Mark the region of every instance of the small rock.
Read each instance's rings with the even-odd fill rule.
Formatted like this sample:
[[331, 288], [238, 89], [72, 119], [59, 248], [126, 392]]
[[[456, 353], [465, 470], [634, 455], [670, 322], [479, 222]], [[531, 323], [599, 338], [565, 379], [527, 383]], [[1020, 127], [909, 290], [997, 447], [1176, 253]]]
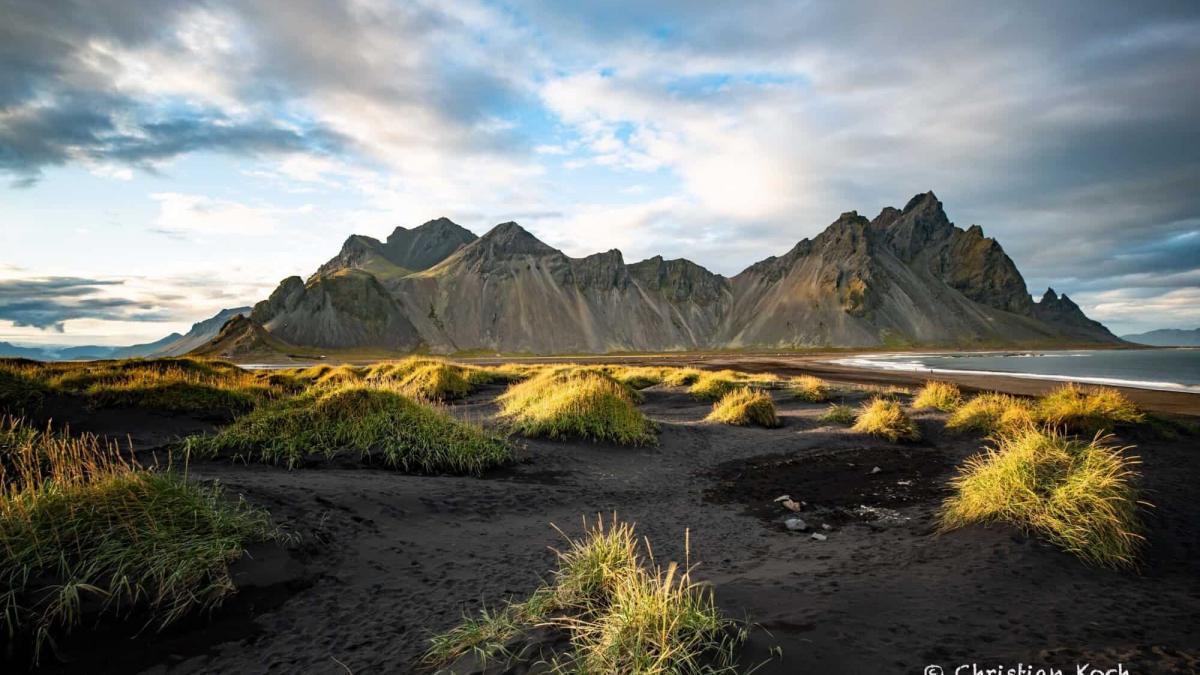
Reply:
[[881, 468], [877, 466], [876, 466], [871, 470], [871, 474], [877, 474], [881, 472], [883, 472]]
[[793, 531], [804, 531], [808, 529], [808, 525], [801, 518], [789, 518], [784, 523], [788, 530]]
[[822, 529], [826, 531], [832, 531], [834, 527], [826, 523], [821, 525]]
[[810, 538], [817, 541], [827, 541], [827, 536], [823, 534], [817, 533], [813, 533]]
[[798, 512], [802, 509], [802, 505], [790, 499], [788, 499], [781, 502], [782, 506], [793, 512]]
[[778, 497], [773, 500], [773, 501], [777, 503], [791, 500], [790, 495], [785, 494]]
[[896, 484], [900, 486], [910, 486], [914, 483], [913, 482], [912, 480], [901, 480], [896, 482]]

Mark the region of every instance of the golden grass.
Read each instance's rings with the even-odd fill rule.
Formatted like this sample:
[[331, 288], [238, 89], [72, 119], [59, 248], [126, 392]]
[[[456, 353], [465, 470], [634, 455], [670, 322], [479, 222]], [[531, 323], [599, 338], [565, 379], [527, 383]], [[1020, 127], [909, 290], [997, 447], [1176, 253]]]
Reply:
[[[648, 542], [642, 548], [632, 525], [614, 520], [609, 526], [601, 518], [578, 539], [567, 538], [567, 547], [558, 553], [558, 566], [549, 583], [537, 589], [526, 601], [507, 605], [503, 610], [466, 618], [461, 625], [432, 639], [425, 660], [429, 665], [447, 667], [469, 654], [479, 663], [499, 662], [519, 669], [538, 662], [552, 672], [603, 673], [635, 673], [647, 675], [678, 675], [734, 672], [736, 652], [746, 634], [718, 612], [710, 589], [692, 580], [690, 567], [669, 563], [665, 568], [655, 563]], [[555, 654], [523, 649], [513, 652], [506, 647], [534, 628], [558, 631], [566, 637], [570, 647]]]
[[213, 608], [234, 591], [228, 565], [242, 556], [245, 543], [277, 537], [265, 513], [238, 501], [227, 500], [218, 488], [195, 485], [175, 473], [146, 470], [89, 434], [77, 437], [36, 431], [10, 418], [0, 420], [0, 517], [0, 633], [33, 639], [35, 656], [45, 641], [80, 624], [91, 612], [120, 615], [137, 609], [148, 611], [152, 621], [164, 626], [190, 612]]
[[460, 421], [445, 411], [417, 401], [387, 385], [356, 383], [334, 388], [315, 388], [295, 397], [265, 405], [233, 422], [213, 436], [191, 437], [187, 442], [188, 451], [202, 457], [230, 456], [295, 467], [313, 457], [329, 459], [348, 454], [366, 461], [379, 461], [387, 467], [409, 472], [475, 474], [511, 461], [513, 452], [506, 442], [476, 425]]
[[995, 393], [981, 393], [970, 398], [952, 413], [946, 424], [948, 429], [963, 431], [975, 431], [985, 433], [997, 433], [1011, 431], [1034, 425], [1033, 407], [1030, 401], [1019, 397]]
[[1117, 390], [1112, 388], [1096, 388], [1090, 391], [1073, 384], [1066, 384], [1039, 398], [1033, 410], [1038, 422], [1074, 433], [1093, 435], [1102, 431], [1111, 431], [1118, 427], [1140, 424], [1146, 421], [1146, 417], [1136, 406]]
[[407, 395], [424, 400], [440, 402], [459, 399], [467, 395], [472, 388], [471, 384], [466, 378], [462, 369], [446, 363], [438, 363], [419, 366], [397, 381], [397, 388]]
[[820, 403], [828, 400], [830, 396], [830, 388], [827, 382], [817, 377], [810, 375], [800, 375], [790, 379], [787, 384], [789, 391], [797, 398], [810, 403]]
[[676, 387], [690, 386], [696, 383], [702, 374], [700, 370], [693, 368], [672, 368], [663, 376], [663, 384], [667, 386]]
[[525, 436], [557, 439], [576, 438], [630, 445], [649, 444], [655, 442], [654, 425], [636, 408], [633, 392], [600, 369], [571, 367], [560, 367], [545, 370], [528, 380], [513, 385], [497, 399], [500, 406], [499, 416], [515, 431]]
[[831, 423], [847, 426], [854, 424], [856, 418], [856, 414], [853, 408], [849, 405], [837, 404], [832, 404], [829, 409], [817, 419], [822, 422]]
[[952, 383], [933, 381], [928, 381], [917, 394], [912, 403], [913, 409], [934, 409], [946, 412], [952, 412], [960, 407], [963, 402], [963, 396], [958, 386]]
[[703, 371], [689, 389], [688, 393], [694, 398], [705, 401], [716, 401], [743, 384], [746, 379], [743, 374], [730, 370], [723, 370], [719, 371]]
[[773, 400], [767, 392], [747, 387], [742, 387], [725, 394], [714, 406], [706, 420], [732, 425], [742, 426], [755, 425], [771, 428], [782, 426]]
[[897, 401], [881, 397], [877, 397], [862, 405], [851, 430], [881, 437], [893, 442], [919, 440], [920, 432]]
[[1112, 567], [1133, 566], [1143, 539], [1137, 511], [1138, 501], [1135, 485], [1137, 459], [1126, 454], [1127, 448], [1116, 448], [1099, 436], [1090, 441], [1073, 439], [1053, 430], [1026, 426], [994, 440], [995, 446], [968, 460], [952, 483], [957, 493], [944, 503], [940, 529], [947, 531], [973, 523], [1004, 522], [1038, 533], [1089, 563]]

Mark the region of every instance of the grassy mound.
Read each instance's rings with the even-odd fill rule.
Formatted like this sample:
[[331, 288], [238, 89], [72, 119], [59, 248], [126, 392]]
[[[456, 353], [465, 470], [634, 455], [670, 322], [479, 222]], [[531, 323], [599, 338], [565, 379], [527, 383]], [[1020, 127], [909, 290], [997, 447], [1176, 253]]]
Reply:
[[918, 429], [897, 401], [881, 397], [877, 397], [862, 406], [851, 430], [881, 437], [893, 442], [901, 440], [912, 441], [919, 440], [920, 436]]
[[45, 396], [49, 391], [49, 387], [37, 374], [38, 363], [20, 359], [0, 359], [0, 411], [16, 414], [39, 409]]
[[1006, 522], [1043, 535], [1059, 546], [1091, 563], [1115, 567], [1133, 565], [1141, 542], [1137, 494], [1134, 486], [1136, 458], [1129, 457], [1120, 449], [1106, 444], [1104, 437], [1085, 442], [1064, 436], [1057, 431], [1026, 427], [997, 439], [995, 447], [967, 461], [953, 485], [957, 492], [945, 503], [940, 526], [944, 531], [979, 522]]
[[963, 396], [957, 385], [951, 383], [934, 381], [928, 381], [917, 394], [912, 404], [914, 409], [934, 409], [946, 412], [952, 412], [960, 407], [963, 402]]
[[[462, 625], [434, 638], [424, 660], [433, 667], [451, 667], [461, 660], [473, 660], [475, 665], [500, 662], [520, 673], [527, 664], [539, 663], [548, 666], [548, 672], [629, 673], [655, 675], [733, 672], [736, 651], [746, 635], [716, 609], [710, 590], [691, 580], [690, 570], [671, 563], [665, 569], [644, 558], [632, 525], [614, 521], [608, 528], [601, 519], [579, 539], [568, 539], [565, 550], [558, 552], [558, 567], [547, 584], [536, 590], [526, 601], [510, 604], [499, 611], [466, 618]], [[551, 630], [565, 635], [568, 646], [553, 653], [538, 652], [534, 647], [511, 648], [535, 628]]]
[[850, 426], [855, 422], [856, 416], [854, 409], [848, 405], [834, 404], [817, 419], [822, 422], [837, 424], [845, 426]]
[[82, 397], [92, 407], [136, 407], [171, 412], [227, 417], [242, 413], [265, 401], [283, 394], [284, 390], [261, 377], [227, 362], [190, 358], [164, 358], [111, 361], [45, 363], [34, 362], [8, 363], [0, 366], [0, 398], [10, 389], [29, 392], [31, 382], [42, 395], [53, 392]]
[[419, 403], [393, 389], [365, 384], [351, 384], [327, 390], [315, 389], [298, 396], [266, 405], [240, 418], [213, 436], [190, 438], [187, 444], [190, 451], [200, 456], [230, 455], [294, 467], [313, 456], [329, 459], [348, 454], [372, 460], [376, 457], [387, 467], [410, 472], [476, 474], [512, 460], [511, 450], [506, 443], [477, 426], [459, 421], [444, 411]]
[[467, 395], [472, 388], [461, 369], [445, 363], [435, 363], [421, 366], [413, 370], [398, 381], [398, 388], [405, 394], [421, 399], [432, 401], [447, 401], [461, 398]]
[[121, 456], [115, 447], [101, 445], [94, 436], [73, 437], [42, 433], [9, 419], [0, 421], [0, 538], [0, 633], [33, 639], [36, 654], [46, 640], [83, 622], [85, 607], [95, 607], [104, 615], [147, 610], [158, 625], [166, 625], [185, 614], [214, 607], [235, 590], [229, 574], [229, 564], [242, 556], [246, 543], [276, 537], [266, 513], [225, 499], [218, 488], [195, 485], [172, 473], [145, 470]]
[[705, 420], [740, 426], [755, 425], [772, 428], [781, 426], [773, 400], [768, 393], [748, 387], [742, 387], [722, 396]]
[[1032, 405], [1025, 399], [1004, 394], [992, 393], [982, 393], [971, 398], [964, 403], [951, 415], [946, 424], [948, 429], [963, 431], [976, 431], [984, 433], [994, 433], [1017, 429], [1034, 424]]
[[529, 437], [545, 437], [555, 439], [576, 438], [630, 445], [652, 444], [655, 439], [653, 424], [636, 408], [633, 393], [628, 388], [600, 370], [595, 369], [566, 367], [546, 370], [529, 380], [513, 385], [499, 397], [500, 415], [515, 431]]
[[1052, 391], [1039, 399], [1034, 407], [1034, 412], [1038, 422], [1072, 432], [1091, 436], [1102, 431], [1110, 431], [1120, 426], [1136, 425], [1146, 421], [1146, 416], [1118, 390], [1110, 388], [1099, 388], [1087, 391], [1073, 384], [1067, 384]]
[[699, 379], [702, 374], [700, 370], [692, 368], [671, 368], [663, 377], [662, 383], [668, 386], [675, 387], [691, 386]]
[[814, 376], [808, 375], [802, 375], [789, 379], [788, 384], [788, 389], [795, 397], [807, 402], [816, 403], [827, 401], [830, 396], [830, 388], [827, 382]]
[[689, 389], [688, 393], [698, 400], [715, 402], [730, 392], [741, 386], [745, 380], [741, 374], [731, 370], [714, 371], [703, 371]]

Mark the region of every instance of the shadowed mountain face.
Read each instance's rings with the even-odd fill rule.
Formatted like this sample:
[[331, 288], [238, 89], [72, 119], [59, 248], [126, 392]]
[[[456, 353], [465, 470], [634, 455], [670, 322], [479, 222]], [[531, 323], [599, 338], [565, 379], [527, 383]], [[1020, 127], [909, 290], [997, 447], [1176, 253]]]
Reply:
[[756, 263], [731, 279], [717, 275], [690, 261], [655, 258], [627, 265], [617, 249], [574, 259], [542, 242], [515, 223], [500, 224], [480, 238], [443, 218], [410, 230], [399, 228], [384, 242], [356, 235], [348, 239], [341, 252], [305, 282], [296, 276], [285, 280], [269, 299], [256, 305], [250, 319], [289, 344], [327, 348], [429, 349], [442, 352], [482, 349], [509, 352], [589, 352], [740, 347], [872, 346], [910, 344], [958, 346], [1075, 342], [1119, 342], [1105, 327], [1087, 318], [1069, 298], [1051, 292], [1034, 304], [1018, 270], [999, 244], [976, 226], [964, 230], [953, 225], [932, 192], [915, 196], [903, 209], [886, 208], [873, 220], [846, 212], [814, 239], [801, 241], [786, 254]]

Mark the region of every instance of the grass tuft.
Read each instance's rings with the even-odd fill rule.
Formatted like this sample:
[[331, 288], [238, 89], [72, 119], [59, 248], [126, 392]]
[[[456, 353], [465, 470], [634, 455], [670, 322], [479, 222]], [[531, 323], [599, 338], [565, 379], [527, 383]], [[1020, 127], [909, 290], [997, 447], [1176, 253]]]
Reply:
[[952, 483], [957, 493], [945, 502], [940, 525], [943, 532], [973, 523], [1004, 522], [1041, 534], [1054, 543], [1090, 563], [1112, 567], [1133, 566], [1143, 540], [1137, 510], [1138, 501], [1134, 484], [1137, 459], [1126, 455], [1125, 450], [1108, 444], [1105, 436], [1086, 441], [1063, 436], [1059, 431], [1029, 426], [996, 438], [995, 446], [968, 460]]
[[295, 467], [314, 457], [330, 459], [349, 454], [366, 461], [378, 457], [385, 466], [407, 472], [477, 474], [512, 460], [512, 449], [501, 439], [472, 424], [460, 421], [444, 411], [418, 402], [389, 387], [359, 383], [331, 389], [315, 389], [298, 396], [266, 405], [240, 418], [215, 435], [189, 438], [186, 446], [200, 457], [227, 455]]
[[37, 431], [10, 418], [0, 421], [0, 549], [4, 564], [0, 566], [0, 630], [10, 637], [25, 636], [33, 641], [35, 656], [47, 640], [76, 626], [93, 613], [122, 615], [137, 609], [149, 613], [149, 620], [163, 627], [188, 613], [213, 608], [234, 591], [228, 564], [240, 558], [248, 542], [272, 539], [278, 535], [264, 512], [225, 498], [219, 487], [191, 484], [176, 473], [146, 470], [89, 434], [77, 437]]
[[953, 412], [963, 404], [963, 397], [961, 391], [957, 385], [951, 383], [935, 381], [928, 381], [917, 394], [912, 403], [913, 409], [934, 409], [946, 412]]
[[546, 370], [530, 379], [512, 386], [499, 397], [500, 416], [516, 432], [526, 436], [556, 439], [575, 438], [629, 445], [649, 444], [655, 442], [654, 425], [635, 406], [634, 392], [599, 369], [564, 367]]
[[1112, 388], [1098, 388], [1088, 391], [1073, 384], [1066, 384], [1041, 397], [1037, 402], [1034, 409], [1038, 422], [1074, 433], [1092, 435], [1104, 431], [1111, 431], [1120, 426], [1136, 425], [1146, 421], [1146, 417], [1136, 406], [1117, 390]]
[[975, 431], [988, 434], [1000, 433], [1034, 425], [1032, 405], [1028, 400], [1010, 395], [994, 393], [982, 393], [973, 396], [952, 413], [946, 424], [948, 429], [963, 431]]
[[[535, 662], [547, 666], [549, 672], [671, 674], [733, 673], [737, 648], [746, 636], [716, 609], [711, 590], [692, 580], [690, 568], [671, 563], [664, 568], [654, 562], [647, 541], [644, 554], [632, 525], [614, 520], [607, 526], [601, 518], [578, 539], [567, 538], [567, 546], [558, 554], [558, 566], [549, 583], [538, 589], [524, 602], [512, 603], [500, 611], [485, 612], [432, 639], [424, 661], [433, 666], [450, 666], [463, 657], [474, 656], [477, 662], [501, 660], [520, 669]], [[509, 651], [509, 645], [534, 628], [555, 630], [567, 636], [569, 648], [554, 654]]]
[[851, 406], [842, 404], [832, 404], [827, 411], [817, 419], [822, 422], [831, 423], [847, 426], [854, 424], [857, 415]]
[[702, 374], [700, 370], [693, 368], [672, 368], [663, 376], [663, 384], [672, 387], [679, 387], [690, 386], [696, 383]]
[[897, 401], [887, 398], [877, 397], [864, 404], [858, 414], [851, 430], [881, 437], [895, 443], [900, 440], [913, 441], [919, 440], [920, 434], [916, 426]]
[[828, 400], [830, 396], [830, 388], [827, 382], [814, 376], [808, 375], [802, 375], [790, 379], [787, 386], [794, 396], [806, 402], [813, 403], [820, 403]]
[[419, 366], [398, 381], [398, 389], [407, 395], [424, 400], [441, 402], [463, 398], [469, 393], [472, 387], [463, 374], [463, 369], [446, 363], [439, 363]]
[[714, 406], [706, 420], [732, 425], [745, 426], [752, 424], [769, 428], [773, 428], [781, 426], [773, 399], [766, 392], [748, 387], [742, 387], [725, 394]]

